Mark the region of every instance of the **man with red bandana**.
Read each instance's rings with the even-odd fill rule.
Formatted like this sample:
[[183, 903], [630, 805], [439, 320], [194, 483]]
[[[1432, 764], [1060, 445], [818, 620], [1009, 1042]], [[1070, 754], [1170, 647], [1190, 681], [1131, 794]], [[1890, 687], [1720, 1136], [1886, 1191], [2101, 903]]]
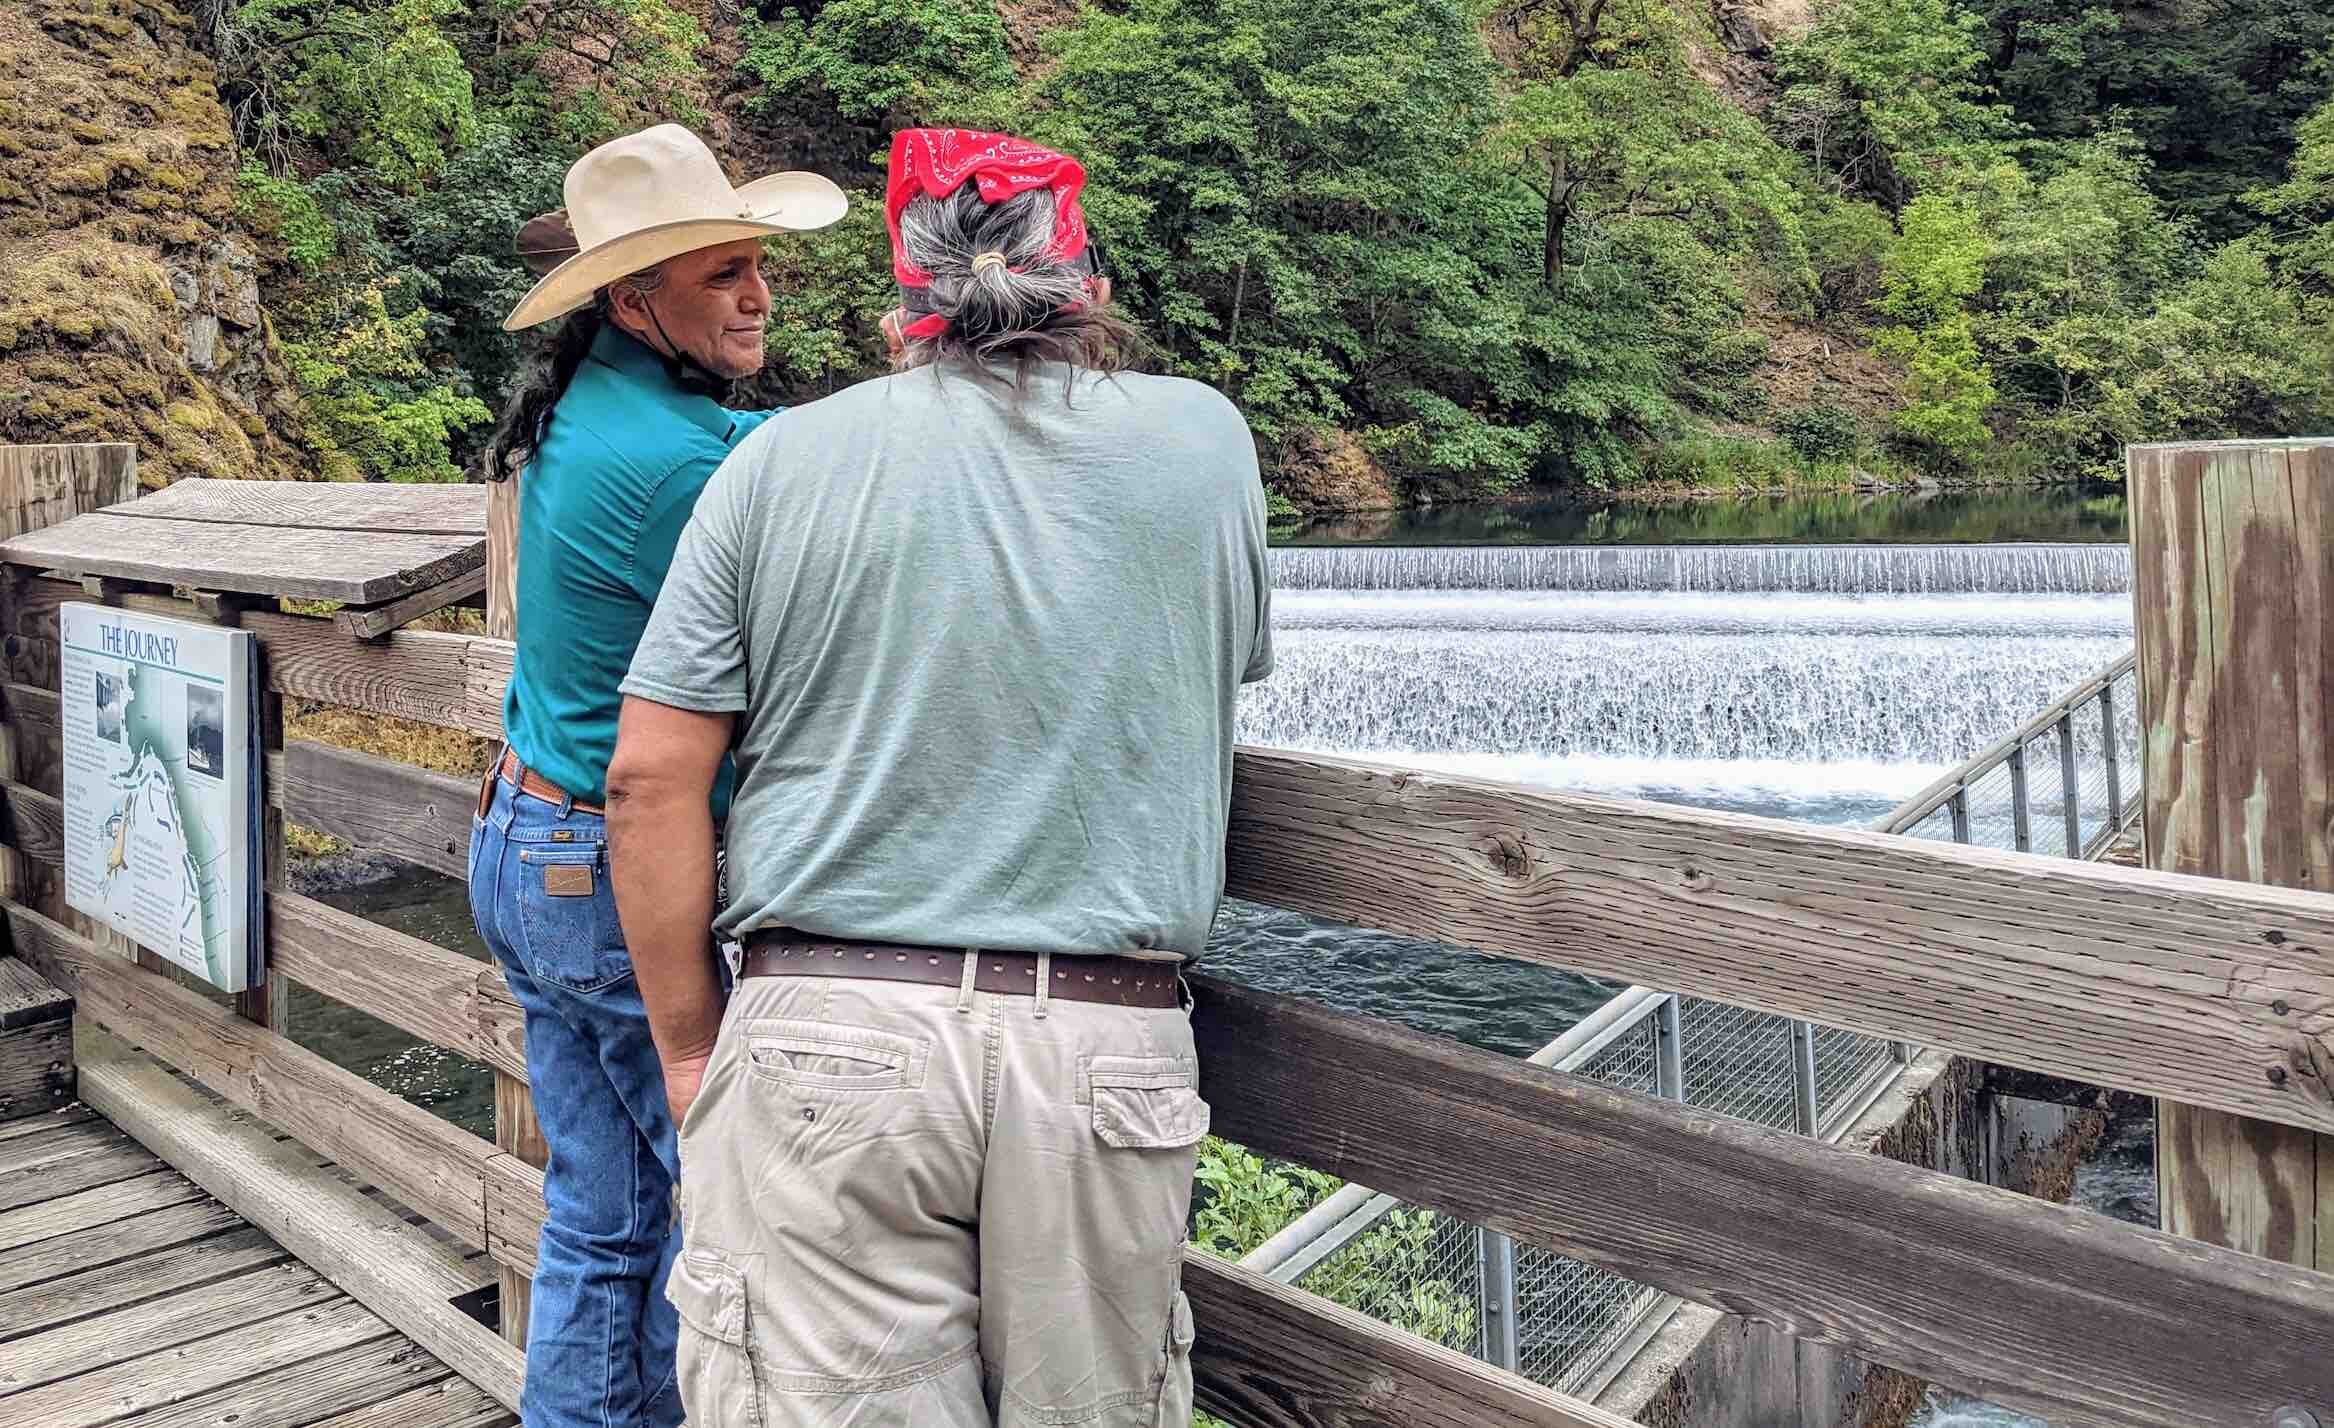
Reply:
[[[887, 208], [902, 308], [884, 320], [902, 370], [768, 420], [722, 464], [696, 508], [631, 668], [608, 790], [616, 897], [681, 1138], [684, 1246], [666, 1291], [682, 1317], [679, 1370], [690, 1421], [708, 1428], [1185, 1427], [1190, 1421], [1190, 1316], [1178, 1284], [1196, 1146], [1207, 1127], [1179, 966], [1202, 949], [1222, 888], [1235, 693], [1271, 668], [1264, 506], [1251, 435], [1231, 404], [1207, 386], [1128, 370], [1140, 340], [1112, 310], [1078, 200], [1085, 173], [1075, 160], [1009, 135], [914, 129], [895, 136]], [[729, 750], [736, 761], [725, 903], [717, 909], [708, 792]], [[726, 1006], [712, 948], [734, 936], [747, 950]]]

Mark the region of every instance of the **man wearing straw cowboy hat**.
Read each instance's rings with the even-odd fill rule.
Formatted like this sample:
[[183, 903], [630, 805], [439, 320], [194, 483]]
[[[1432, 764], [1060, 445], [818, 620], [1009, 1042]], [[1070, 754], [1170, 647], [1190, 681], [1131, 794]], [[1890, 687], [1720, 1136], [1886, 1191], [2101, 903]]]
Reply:
[[[630, 670], [610, 794], [620, 908], [682, 1126], [685, 1245], [666, 1290], [681, 1312], [680, 1378], [692, 1421], [710, 1428], [1189, 1428], [1191, 1323], [1178, 1283], [1197, 1144], [1209, 1125], [1178, 968], [1202, 947], [1222, 889], [1236, 689], [1271, 668], [1264, 504], [1252, 435], [1231, 402], [1199, 383], [1126, 371], [1140, 341], [1112, 311], [1078, 199], [1085, 175], [1077, 160], [1009, 135], [918, 128], [895, 136], [887, 207], [902, 308], [886, 320], [907, 369], [772, 418], [707, 485]], [[734, 741], [738, 772], [726, 896], [718, 909], [709, 792]], [[708, 966], [708, 923], [747, 944], [732, 996]]]
[[[505, 321], [510, 331], [562, 320], [514, 392], [489, 452], [489, 479], [519, 478], [518, 644], [504, 709], [506, 749], [483, 783], [470, 854], [470, 893], [477, 926], [525, 1011], [528, 1072], [549, 1152], [522, 1408], [526, 1428], [669, 1428], [683, 1417], [674, 1376], [675, 1319], [662, 1290], [676, 1246], [670, 1229], [677, 1149], [660, 1069], [613, 900], [602, 809], [624, 675], [699, 492], [733, 446], [771, 414], [721, 406], [728, 382], [759, 370], [770, 295], [759, 271], [764, 238], [832, 224], [846, 208], [842, 191], [816, 174], [780, 173], [734, 188], [705, 144], [685, 128], [666, 124], [607, 143], [579, 159], [565, 177], [565, 214], [530, 223], [520, 237], [534, 267], [571, 231], [574, 253], [550, 268]], [[726, 775], [709, 788], [712, 815], [721, 817], [729, 794]]]

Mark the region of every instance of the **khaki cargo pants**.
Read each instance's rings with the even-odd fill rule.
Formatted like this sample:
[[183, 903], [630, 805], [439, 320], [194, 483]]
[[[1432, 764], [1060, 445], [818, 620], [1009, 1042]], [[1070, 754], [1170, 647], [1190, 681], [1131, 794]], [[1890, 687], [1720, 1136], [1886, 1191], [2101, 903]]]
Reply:
[[1197, 1144], [1208, 1126], [1187, 1013], [980, 993], [933, 986], [807, 976], [740, 980], [703, 1085], [681, 1131], [684, 1245], [666, 1290], [681, 1315], [678, 1372], [691, 1428], [1021, 1428], [1025, 1425], [1190, 1428], [1192, 1320], [1178, 1283]]

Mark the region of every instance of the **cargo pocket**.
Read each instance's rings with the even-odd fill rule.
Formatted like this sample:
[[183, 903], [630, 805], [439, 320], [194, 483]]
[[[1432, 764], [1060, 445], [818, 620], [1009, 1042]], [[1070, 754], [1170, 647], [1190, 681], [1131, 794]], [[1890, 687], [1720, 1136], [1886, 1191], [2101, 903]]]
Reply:
[[1188, 1058], [1094, 1056], [1083, 1058], [1081, 1069], [1095, 1134], [1110, 1146], [1122, 1149], [1179, 1149], [1194, 1146], [1210, 1128], [1210, 1108], [1196, 1091], [1197, 1065]]
[[760, 1385], [749, 1336], [749, 1307], [744, 1272], [719, 1256], [703, 1250], [689, 1250], [676, 1257], [665, 1291], [683, 1323], [676, 1354], [676, 1374], [688, 1423], [762, 1428], [764, 1417]]
[[1191, 1357], [1195, 1334], [1195, 1326], [1186, 1295], [1179, 1290], [1174, 1297], [1167, 1336], [1164, 1372], [1155, 1420], [1155, 1428], [1189, 1428], [1194, 1420], [1194, 1398]]

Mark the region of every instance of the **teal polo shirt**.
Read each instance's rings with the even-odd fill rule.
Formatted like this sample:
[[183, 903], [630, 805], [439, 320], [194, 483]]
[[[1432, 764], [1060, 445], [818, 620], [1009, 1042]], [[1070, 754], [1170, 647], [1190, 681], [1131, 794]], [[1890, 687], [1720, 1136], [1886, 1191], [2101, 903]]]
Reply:
[[[506, 739], [525, 764], [584, 802], [604, 805], [606, 772], [616, 743], [622, 684], [699, 494], [734, 445], [774, 413], [731, 410], [676, 385], [659, 355], [611, 325], [604, 329], [556, 406], [542, 445], [519, 478], [518, 639], [504, 707]], [[726, 817], [733, 771], [725, 758], [712, 801], [715, 819]]]

